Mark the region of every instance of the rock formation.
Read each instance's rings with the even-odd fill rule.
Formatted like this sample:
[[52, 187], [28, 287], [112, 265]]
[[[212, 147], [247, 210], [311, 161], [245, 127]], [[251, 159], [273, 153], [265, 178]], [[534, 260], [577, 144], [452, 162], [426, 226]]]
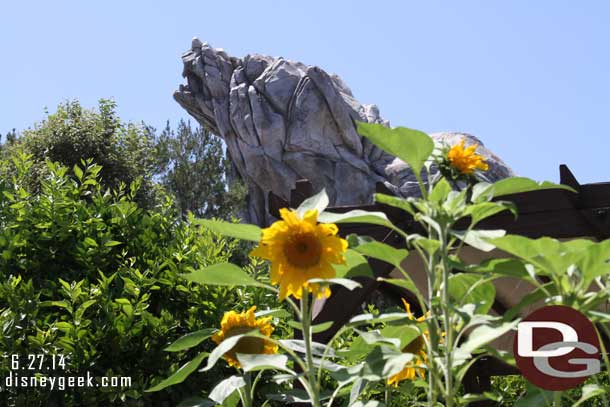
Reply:
[[[416, 182], [413, 174], [405, 163], [381, 150], [357, 133], [354, 121], [364, 121], [390, 125], [381, 116], [376, 105], [364, 105], [357, 101], [348, 87], [338, 76], [328, 74], [321, 68], [283, 59], [255, 54], [239, 58], [231, 57], [221, 49], [215, 49], [195, 38], [189, 51], [182, 56], [184, 67], [183, 75], [188, 82], [173, 94], [177, 102], [202, 125], [224, 139], [235, 173], [246, 181], [248, 188], [247, 221], [265, 226], [270, 221], [267, 198], [270, 191], [287, 200], [298, 179], [309, 179], [316, 191], [325, 187], [332, 205], [362, 204], [371, 202], [376, 183], [380, 182], [397, 195], [407, 196], [416, 192]], [[490, 168], [487, 174], [491, 181], [512, 175], [512, 171], [473, 136], [460, 133], [439, 133], [431, 135], [435, 140], [453, 144], [466, 137], [466, 144], [479, 143], [479, 153], [487, 157]]]

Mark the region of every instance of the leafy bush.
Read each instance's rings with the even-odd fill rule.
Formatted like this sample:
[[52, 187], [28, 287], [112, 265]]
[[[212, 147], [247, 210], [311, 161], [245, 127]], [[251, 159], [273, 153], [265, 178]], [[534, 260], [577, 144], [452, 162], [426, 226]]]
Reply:
[[[4, 388], [0, 390], [0, 405], [150, 405], [174, 406], [216, 375], [195, 375], [183, 383], [151, 396], [142, 392], [160, 377], [165, 377], [194, 355], [187, 353], [169, 353], [161, 350], [185, 333], [216, 325], [225, 308], [246, 300], [240, 294], [222, 287], [193, 286], [178, 275], [228, 260], [237, 244], [234, 240], [223, 238], [197, 226], [192, 217], [182, 221], [167, 196], [156, 208], [144, 209], [135, 200], [140, 185], [138, 180], [113, 192], [101, 185], [100, 176], [105, 170], [90, 160], [70, 168], [47, 160], [38, 187], [29, 184], [36, 160], [16, 147], [8, 158], [0, 160], [0, 344], [0, 353], [9, 355], [50, 354], [69, 354], [65, 372], [58, 369], [50, 373], [62, 376], [83, 375], [88, 371], [94, 376], [129, 376], [132, 381], [130, 388], [74, 388], [64, 392], [24, 388]], [[6, 377], [10, 370], [9, 359], [1, 358], [0, 376]]]
[[152, 177], [155, 164], [155, 149], [153, 137], [149, 128], [143, 124], [123, 123], [116, 113], [116, 104], [113, 100], [100, 99], [97, 109], [84, 109], [77, 100], [64, 102], [57, 107], [57, 111], [48, 115], [42, 122], [35, 124], [32, 129], [25, 130], [20, 138], [20, 148], [31, 154], [36, 163], [33, 168], [36, 179], [41, 178], [46, 169], [45, 160], [59, 162], [71, 169], [83, 159], [93, 159], [95, 163], [102, 167], [100, 174], [105, 186], [117, 190], [122, 183], [128, 185], [138, 178], [142, 179], [137, 199], [140, 204], [151, 207], [154, 196]]

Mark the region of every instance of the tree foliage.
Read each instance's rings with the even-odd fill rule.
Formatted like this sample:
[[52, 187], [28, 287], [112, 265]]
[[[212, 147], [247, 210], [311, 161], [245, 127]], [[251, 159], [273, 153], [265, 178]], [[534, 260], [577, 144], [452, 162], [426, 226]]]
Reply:
[[175, 198], [175, 202], [180, 212], [184, 214], [191, 212], [196, 216], [206, 218], [212, 217], [229, 218], [233, 215], [237, 215], [242, 206], [245, 189], [241, 183], [229, 181], [230, 164], [226, 157], [221, 140], [201, 127], [192, 128], [190, 123], [181, 120], [175, 131], [168, 124], [156, 139], [158, 164], [157, 173], [162, 184]]
[[48, 115], [43, 121], [24, 131], [19, 143], [27, 153], [31, 154], [35, 162], [34, 169], [37, 180], [46, 169], [45, 160], [58, 162], [71, 169], [83, 159], [91, 159], [101, 167], [100, 175], [104, 186], [113, 190], [118, 190], [121, 184], [128, 185], [137, 179], [142, 178], [137, 200], [141, 203], [150, 205], [154, 200], [154, 187], [152, 181], [155, 151], [153, 137], [145, 124], [124, 123], [116, 114], [116, 102], [106, 99], [100, 99], [97, 109], [86, 109], [76, 100], [60, 103], [55, 112]]

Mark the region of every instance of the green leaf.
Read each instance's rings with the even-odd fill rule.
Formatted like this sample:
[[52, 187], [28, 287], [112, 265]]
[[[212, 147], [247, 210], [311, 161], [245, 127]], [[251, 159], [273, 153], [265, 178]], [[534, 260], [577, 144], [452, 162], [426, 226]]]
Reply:
[[287, 372], [293, 374], [297, 374], [287, 367], [288, 357], [284, 355], [274, 354], [238, 354], [236, 356], [242, 367], [245, 372], [256, 371], [271, 369]]
[[408, 362], [410, 362], [413, 358], [413, 354], [396, 351], [388, 347], [380, 346], [375, 348], [367, 357], [359, 376], [370, 381], [375, 381], [385, 379], [400, 372]]
[[440, 249], [440, 241], [424, 237], [418, 236], [416, 239], [412, 240], [412, 244], [417, 246], [424, 250], [431, 256], [438, 250]]
[[355, 281], [348, 279], [344, 278], [340, 278], [322, 279], [317, 278], [308, 280], [309, 283], [326, 284], [330, 285], [335, 284], [340, 285], [346, 288], [350, 291], [361, 287], [361, 284]]
[[358, 378], [360, 379], [355, 380], [350, 391], [350, 396], [348, 404], [348, 406], [353, 407], [353, 404], [357, 402], [357, 400], [362, 392], [364, 391], [366, 387], [368, 382], [365, 380]]
[[451, 230], [451, 234], [464, 242], [470, 246], [485, 252], [489, 252], [495, 248], [495, 239], [505, 235], [505, 230], [481, 230], [459, 231]]
[[378, 225], [394, 228], [393, 224], [388, 219], [384, 212], [371, 212], [363, 210], [353, 210], [346, 213], [337, 213], [325, 212], [320, 215], [318, 220], [322, 223], [362, 223]]
[[592, 398], [606, 394], [607, 394], [607, 390], [603, 387], [596, 384], [585, 384], [582, 389], [582, 395], [578, 401], [572, 407], [577, 407], [581, 405], [586, 401]]
[[[296, 352], [304, 354], [306, 349], [304, 340], [279, 340], [279, 343], [284, 347]], [[318, 356], [323, 356], [326, 351], [328, 357], [334, 356], [334, 352], [332, 348], [327, 349], [327, 346], [328, 345], [316, 342], [311, 342], [311, 348], [312, 354]]]
[[64, 301], [42, 301], [44, 302], [40, 302], [40, 306], [43, 307], [52, 307], [54, 306], [70, 310], [72, 309], [72, 307], [68, 302]]
[[311, 332], [314, 334], [318, 333], [323, 332], [331, 328], [334, 323], [334, 321], [328, 321], [322, 323], [311, 326]]
[[485, 314], [491, 309], [495, 298], [496, 292], [494, 284], [489, 281], [481, 282], [484, 277], [478, 274], [459, 273], [461, 274], [454, 274], [449, 277], [449, 282], [448, 289], [450, 295], [457, 304], [476, 304], [476, 313]]
[[446, 200], [449, 194], [452, 190], [452, 188], [448, 181], [443, 177], [436, 184], [433, 188], [429, 196], [429, 200], [433, 202], [440, 203]]
[[[329, 329], [335, 323], [332, 321], [328, 321], [318, 324], [314, 325], [310, 327], [310, 328], [313, 334], [323, 332]], [[289, 326], [293, 328], [301, 331], [303, 330], [303, 326], [301, 322], [293, 320], [286, 321]]]
[[573, 192], [577, 192], [572, 188], [565, 185], [552, 183], [547, 181], [537, 182], [531, 179], [523, 177], [510, 177], [497, 181], [488, 187], [493, 189], [493, 196], [496, 197], [534, 191], [552, 189], [561, 189]]
[[83, 172], [81, 168], [77, 165], [74, 165], [73, 167], [73, 171], [79, 181], [82, 181], [83, 177]]
[[401, 263], [409, 254], [406, 249], [397, 249], [387, 244], [376, 241], [361, 244], [354, 249], [358, 252], [367, 256], [386, 262], [395, 266], [396, 267], [401, 267]]
[[476, 204], [468, 205], [464, 212], [464, 216], [471, 216], [471, 227], [475, 226], [481, 221], [489, 217], [506, 210], [511, 210], [516, 217], [517, 211], [515, 205], [511, 203], [497, 202], [484, 202]]
[[360, 337], [369, 345], [383, 345], [390, 346], [394, 348], [399, 351], [403, 348], [400, 347], [401, 343], [400, 338], [390, 338], [386, 337], [378, 331], [365, 331], [360, 333]]
[[518, 319], [514, 321], [504, 323], [498, 326], [481, 325], [476, 327], [470, 332], [466, 341], [456, 349], [456, 353], [463, 355], [469, 355], [478, 349], [503, 335], [516, 327], [519, 321]]
[[221, 404], [238, 389], [243, 387], [247, 384], [241, 376], [231, 376], [221, 381], [221, 382], [216, 385], [210, 393], [208, 397], [212, 400], [218, 404]]
[[337, 278], [351, 278], [361, 276], [372, 278], [374, 277], [373, 271], [365, 258], [357, 252], [349, 248], [344, 255], [346, 262], [345, 264], [340, 264], [334, 265], [334, 270], [335, 268]]
[[430, 156], [434, 148], [434, 142], [428, 135], [420, 131], [402, 127], [391, 129], [379, 124], [371, 123], [357, 122], [357, 127], [358, 133], [369, 139], [376, 145], [385, 151], [399, 158], [409, 165], [415, 174], [419, 174], [421, 171], [426, 161]]
[[397, 208], [403, 210], [412, 215], [415, 215], [415, 211], [410, 203], [406, 199], [398, 197], [380, 193], [376, 193], [374, 196], [375, 202], [383, 204]]
[[97, 242], [93, 239], [89, 237], [87, 237], [84, 239], [84, 243], [88, 246], [94, 247], [98, 247], [98, 246]]
[[248, 333], [232, 336], [224, 340], [219, 344], [214, 349], [209, 355], [207, 363], [205, 367], [200, 370], [202, 372], [210, 370], [224, 354], [230, 351], [242, 338], [247, 337], [260, 337], [260, 332], [255, 329]]
[[271, 316], [282, 319], [284, 318], [288, 318], [292, 317], [292, 314], [285, 309], [283, 308], [277, 308], [273, 309], [263, 310], [255, 312], [255, 315], [257, 318]]
[[179, 275], [188, 280], [199, 284], [206, 285], [237, 286], [251, 286], [266, 287], [265, 285], [257, 281], [241, 268], [231, 263], [219, 263], [188, 274], [181, 274]]
[[401, 279], [387, 278], [378, 278], [378, 281], [382, 281], [402, 288], [414, 293], [419, 293], [419, 291], [412, 280]]
[[499, 258], [497, 259], [488, 259], [479, 264], [471, 265], [466, 265], [462, 263], [451, 262], [453, 267], [466, 272], [470, 272], [485, 273], [509, 277], [514, 277], [524, 279], [528, 279], [529, 275], [523, 261], [519, 259], [511, 258]]
[[385, 326], [380, 332], [382, 336], [389, 339], [392, 338], [399, 340], [398, 350], [404, 349], [404, 348], [421, 335], [420, 329], [415, 325], [415, 321], [413, 321], [414, 324], [407, 325], [403, 324], [389, 325]]
[[526, 394], [515, 402], [514, 407], [529, 407], [536, 406], [545, 407], [553, 405], [553, 392], [541, 389], [533, 385], [526, 381]]
[[177, 384], [181, 383], [192, 373], [197, 369], [203, 360], [207, 355], [207, 353], [201, 353], [192, 360], [188, 362], [181, 367], [169, 377], [158, 384], [144, 391], [147, 392], [154, 392], [159, 391], [167, 387]]
[[[591, 244], [577, 251], [576, 258], [576, 263], [583, 275], [584, 284], [587, 286], [597, 277], [610, 274], [610, 265], [608, 261], [610, 258], [610, 239], [597, 243]], [[564, 243], [564, 247], [568, 247], [567, 244]]]
[[387, 313], [376, 316], [372, 314], [361, 314], [351, 318], [346, 325], [350, 327], [354, 327], [364, 325], [380, 323], [384, 323], [396, 321], [409, 321], [407, 314], [403, 312], [398, 313]]
[[302, 218], [308, 210], [317, 210], [318, 214], [322, 213], [329, 205], [329, 198], [324, 188], [318, 193], [308, 198], [302, 202], [296, 210], [299, 217]]
[[163, 350], [170, 352], [176, 352], [186, 350], [198, 345], [205, 340], [215, 333], [218, 330], [214, 328], [208, 328], [187, 334], [181, 337]]
[[260, 242], [262, 235], [262, 231], [258, 226], [249, 224], [244, 224], [228, 222], [212, 219], [196, 219], [194, 222], [212, 231], [221, 235], [249, 241]]
[[111, 247], [116, 246], [122, 244], [122, 242], [113, 240], [110, 240], [104, 243], [105, 248], [106, 247]]
[[94, 299], [92, 299], [84, 302], [79, 306], [76, 312], [76, 319], [81, 319], [88, 308], [93, 305], [98, 301]]

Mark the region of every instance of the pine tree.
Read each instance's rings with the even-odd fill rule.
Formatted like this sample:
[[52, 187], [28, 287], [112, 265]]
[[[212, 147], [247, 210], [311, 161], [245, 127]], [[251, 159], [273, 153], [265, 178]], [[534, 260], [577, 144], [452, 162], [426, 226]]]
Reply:
[[229, 178], [230, 164], [226, 157], [225, 150], [221, 139], [213, 135], [200, 126], [193, 128], [190, 123], [181, 119], [175, 131], [170, 127], [169, 122], [156, 140], [158, 165], [157, 174], [161, 183], [175, 198], [175, 203], [182, 214], [192, 212], [195, 216], [205, 218], [216, 217], [227, 219], [238, 215], [243, 206], [243, 201], [245, 194], [245, 188], [241, 182], [230, 182]]

